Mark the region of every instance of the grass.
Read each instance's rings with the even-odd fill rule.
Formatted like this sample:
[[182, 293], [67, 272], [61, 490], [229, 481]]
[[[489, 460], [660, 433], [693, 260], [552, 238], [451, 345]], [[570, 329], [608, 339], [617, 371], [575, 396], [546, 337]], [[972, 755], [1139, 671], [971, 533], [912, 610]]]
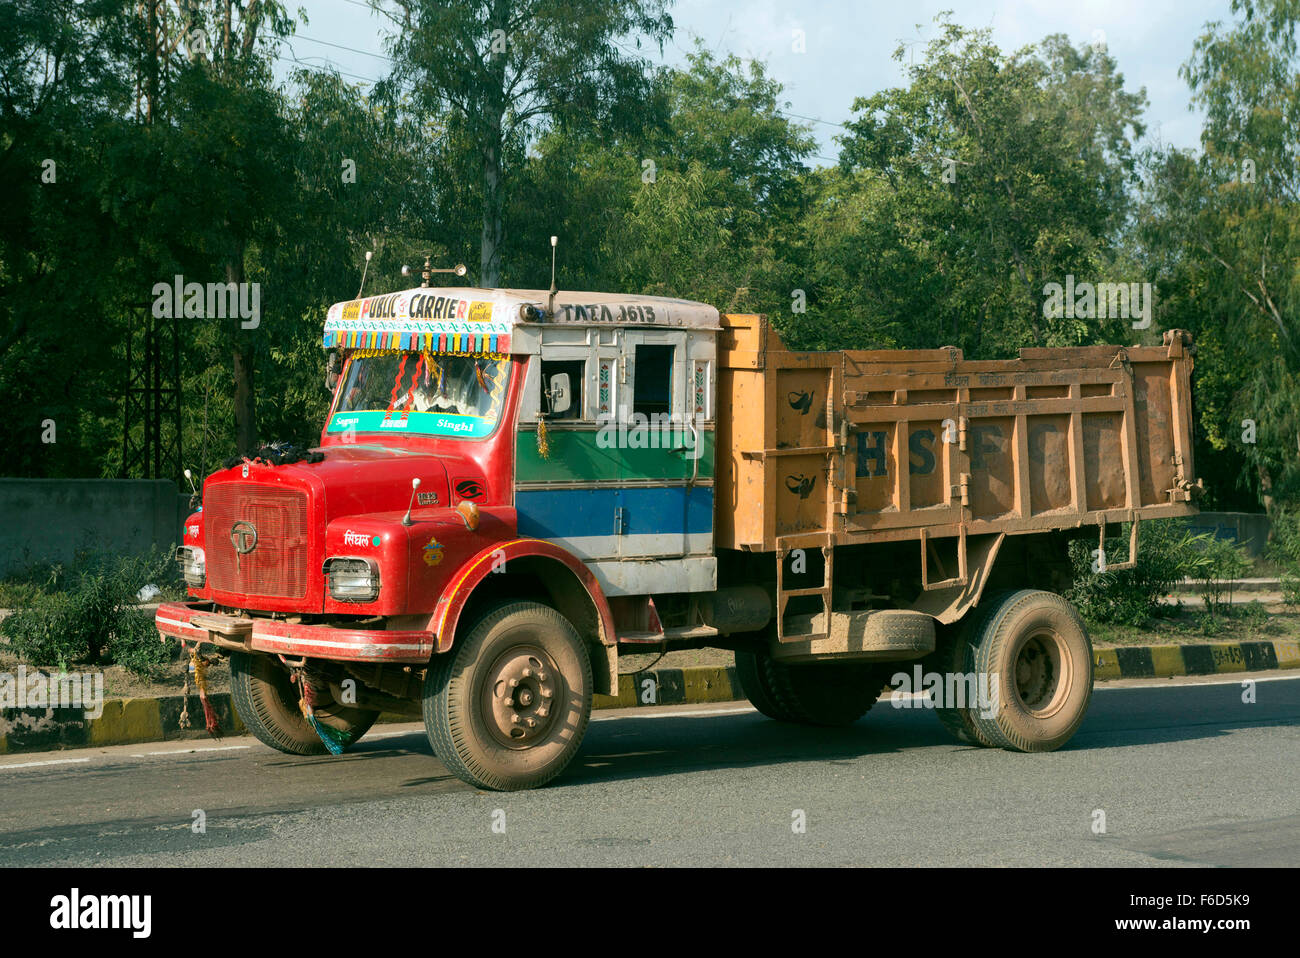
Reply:
[[1210, 642], [1229, 642], [1300, 638], [1300, 609], [1279, 604], [1266, 606], [1256, 602], [1233, 605], [1224, 614], [1212, 617], [1200, 610], [1169, 605], [1167, 612], [1153, 617], [1141, 628], [1117, 624], [1088, 623], [1088, 629], [1095, 647], [1200, 644]]

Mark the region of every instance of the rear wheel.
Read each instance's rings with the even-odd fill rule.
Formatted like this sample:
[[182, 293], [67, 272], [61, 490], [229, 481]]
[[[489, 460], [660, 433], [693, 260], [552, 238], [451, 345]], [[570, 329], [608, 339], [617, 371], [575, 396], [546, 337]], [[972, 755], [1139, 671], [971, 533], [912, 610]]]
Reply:
[[488, 611], [463, 638], [458, 637], [452, 651], [436, 657], [427, 671], [423, 694], [423, 715], [426, 729], [435, 753], [457, 777], [477, 787], [496, 790], [516, 790], [541, 786], [560, 774], [578, 751], [590, 717], [593, 681], [588, 651], [573, 626], [554, 609], [534, 602], [516, 602]]
[[[318, 755], [328, 753], [326, 745], [302, 713], [299, 705], [300, 695], [288, 672], [268, 655], [232, 651], [230, 658], [232, 702], [243, 724], [259, 741], [284, 753], [299, 755]], [[341, 733], [340, 739], [354, 744], [373, 724], [380, 713], [331, 703], [313, 708], [315, 719]]]
[[768, 673], [771, 660], [767, 655], [745, 650], [737, 650], [735, 654], [736, 672], [741, 690], [750, 703], [762, 714], [774, 720], [792, 722], [797, 720], [795, 715], [781, 704]]
[[857, 721], [875, 704], [892, 669], [887, 665], [872, 663], [850, 663], [828, 662], [791, 664], [773, 659], [766, 649], [736, 651], [737, 671], [743, 693], [761, 713], [776, 720], [818, 726], [844, 726]]
[[1092, 648], [1085, 626], [1072, 605], [1058, 594], [1034, 590], [1024, 590], [1004, 596], [988, 613], [974, 639], [972, 663], [976, 675], [988, 674], [991, 688], [995, 678], [997, 685], [996, 707], [989, 716], [982, 711], [971, 713], [976, 729], [997, 746], [1018, 751], [1050, 751], [1061, 747], [1072, 737], [1084, 719], [1090, 700], [1093, 682]]
[[[948, 676], [965, 678], [974, 674], [974, 643], [990, 613], [997, 608], [1001, 597], [995, 596], [987, 600], [959, 626], [943, 628], [939, 634], [931, 668], [944, 679], [944, 684], [935, 709], [935, 714], [943, 728], [959, 742], [978, 747], [997, 747], [995, 743], [976, 724], [974, 714], [979, 704], [964, 694], [961, 705], [949, 700], [946, 691], [958, 684]], [[963, 693], [972, 691], [969, 685], [963, 685]]]

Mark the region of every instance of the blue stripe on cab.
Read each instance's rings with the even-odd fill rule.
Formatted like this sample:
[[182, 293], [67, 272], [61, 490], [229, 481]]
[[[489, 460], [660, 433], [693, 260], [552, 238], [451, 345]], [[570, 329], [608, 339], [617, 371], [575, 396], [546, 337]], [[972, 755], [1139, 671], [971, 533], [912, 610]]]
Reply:
[[[582, 536], [708, 533], [712, 531], [713, 513], [713, 488], [696, 486], [689, 494], [684, 487], [654, 488], [636, 487], [631, 488], [558, 489], [554, 490], [522, 490], [515, 493], [519, 535], [540, 538], [573, 538]], [[614, 525], [616, 508], [624, 509], [624, 527], [617, 531]]]

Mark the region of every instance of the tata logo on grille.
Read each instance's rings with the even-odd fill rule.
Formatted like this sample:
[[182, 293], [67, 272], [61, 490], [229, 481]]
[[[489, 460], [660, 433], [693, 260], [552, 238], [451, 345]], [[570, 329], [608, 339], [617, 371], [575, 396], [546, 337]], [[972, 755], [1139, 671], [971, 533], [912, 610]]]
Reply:
[[250, 553], [256, 548], [258, 537], [256, 529], [251, 523], [244, 521], [238, 521], [231, 526], [230, 538], [237, 554], [244, 555]]

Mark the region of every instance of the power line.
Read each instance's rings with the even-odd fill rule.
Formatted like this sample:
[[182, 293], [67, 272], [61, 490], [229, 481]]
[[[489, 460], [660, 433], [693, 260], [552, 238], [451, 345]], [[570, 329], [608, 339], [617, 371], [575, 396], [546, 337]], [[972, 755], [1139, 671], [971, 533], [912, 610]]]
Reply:
[[277, 53], [272, 55], [274, 59], [288, 63], [292, 63], [306, 70], [323, 74], [335, 74], [357, 80], [369, 85], [373, 85], [380, 81], [374, 79], [354, 74], [339, 69], [336, 64], [329, 63], [329, 67], [314, 65], [295, 56], [285, 56]]
[[376, 79], [351, 73], [343, 70], [331, 61], [322, 57], [312, 59], [321, 59], [330, 69], [312, 64], [300, 58], [287, 38], [277, 37], [271, 39], [283, 44], [289, 49], [290, 56], [286, 57], [279, 53], [273, 53], [272, 56], [276, 59], [287, 62], [291, 62], [306, 69], [322, 73], [332, 72], [372, 85], [379, 83]]
[[372, 57], [390, 62], [396, 62], [395, 59], [385, 54], [377, 53], [343, 45], [310, 37], [300, 33], [295, 33], [293, 37], [329, 47]]

